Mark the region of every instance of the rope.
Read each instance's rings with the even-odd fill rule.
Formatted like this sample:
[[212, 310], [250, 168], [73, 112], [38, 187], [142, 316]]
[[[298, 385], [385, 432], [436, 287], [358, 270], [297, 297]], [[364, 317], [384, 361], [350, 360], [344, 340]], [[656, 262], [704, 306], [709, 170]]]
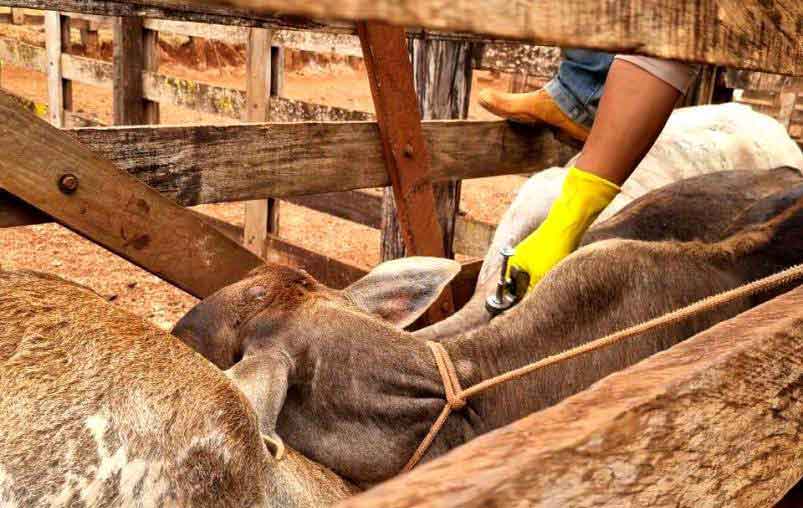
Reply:
[[572, 358], [608, 347], [631, 337], [675, 324], [695, 315], [703, 313], [738, 299], [776, 288], [792, 282], [803, 277], [803, 263], [766, 277], [721, 293], [707, 297], [687, 306], [570, 349], [516, 369], [485, 380], [466, 389], [462, 390], [453, 364], [445, 348], [439, 343], [426, 341], [432, 352], [442, 378], [447, 400], [442, 411], [417, 449], [404, 468], [403, 473], [411, 470], [424, 456], [451, 413], [465, 407], [467, 399], [503, 383], [520, 378], [541, 369]]

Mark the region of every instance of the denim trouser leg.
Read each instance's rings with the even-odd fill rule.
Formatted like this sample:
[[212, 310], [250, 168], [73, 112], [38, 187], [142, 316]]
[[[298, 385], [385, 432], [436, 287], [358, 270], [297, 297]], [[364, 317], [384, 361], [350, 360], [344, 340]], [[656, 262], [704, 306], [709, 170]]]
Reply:
[[545, 88], [565, 114], [575, 122], [588, 128], [592, 125], [603, 90], [607, 75], [614, 58], [614, 54], [578, 49], [570, 49], [563, 52], [564, 58], [560, 65], [557, 76], [548, 83]]

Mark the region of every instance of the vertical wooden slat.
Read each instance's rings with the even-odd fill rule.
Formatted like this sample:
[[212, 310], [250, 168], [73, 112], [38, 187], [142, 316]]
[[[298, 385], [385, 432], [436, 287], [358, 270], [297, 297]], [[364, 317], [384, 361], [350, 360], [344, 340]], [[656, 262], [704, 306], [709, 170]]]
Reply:
[[[437, 219], [436, 201], [430, 177], [430, 158], [421, 128], [421, 118], [413, 80], [413, 70], [408, 53], [404, 28], [374, 22], [359, 22], [357, 26], [370, 83], [387, 171], [392, 184], [397, 210], [397, 215], [407, 254], [445, 257], [443, 234]], [[427, 316], [431, 322], [438, 321], [454, 312], [451, 288], [446, 288], [441, 297], [428, 311]]]
[[50, 123], [60, 128], [65, 127], [65, 119], [64, 110], [72, 110], [72, 85], [70, 81], [63, 79], [61, 67], [61, 54], [69, 50], [70, 42], [70, 31], [69, 18], [56, 11], [45, 11], [45, 20], [46, 47], [47, 59], [48, 107]]
[[114, 46], [113, 50], [114, 61], [113, 106], [113, 120], [115, 125], [141, 125], [146, 123], [145, 114], [145, 102], [143, 98], [142, 73], [144, 67], [143, 26], [143, 18], [137, 16], [115, 17], [113, 23]]
[[[159, 66], [159, 33], [156, 31], [144, 29], [143, 37], [143, 59], [144, 57], [143, 67], [145, 71], [158, 72]], [[145, 123], [152, 125], [158, 125], [160, 122], [160, 110], [159, 103], [145, 99], [144, 104]]]
[[[249, 32], [249, 38], [247, 48], [246, 94], [247, 98], [246, 121], [253, 122], [269, 121], [270, 111], [269, 99], [272, 86], [271, 43], [272, 31], [253, 27]], [[274, 199], [250, 201], [245, 204], [244, 246], [261, 257], [265, 256], [266, 241], [269, 233], [277, 234], [278, 230], [278, 202]]]
[[779, 111], [778, 120], [788, 132], [792, 121], [791, 120], [795, 107], [797, 97], [797, 93], [782, 88], [778, 95]]
[[23, 9], [19, 8], [11, 8], [12, 23], [16, 25], [23, 25], [25, 21], [25, 15]]
[[[433, 40], [424, 38], [410, 41], [410, 50], [413, 68], [414, 83], [423, 120], [458, 119], [467, 119], [472, 78], [471, 54], [472, 50], [471, 43], [463, 42]], [[453, 245], [456, 219], [459, 208], [461, 183], [455, 181], [433, 185], [436, 203], [438, 218], [443, 234], [444, 252], [447, 257], [454, 257]], [[382, 256], [384, 260], [399, 258], [405, 256], [405, 249], [397, 219], [393, 194], [390, 189], [386, 189], [383, 201]]]
[[271, 46], [271, 70], [270, 91], [270, 95], [274, 97], [278, 97], [282, 96], [284, 92], [285, 74], [284, 70], [285, 66], [285, 48], [277, 46]]

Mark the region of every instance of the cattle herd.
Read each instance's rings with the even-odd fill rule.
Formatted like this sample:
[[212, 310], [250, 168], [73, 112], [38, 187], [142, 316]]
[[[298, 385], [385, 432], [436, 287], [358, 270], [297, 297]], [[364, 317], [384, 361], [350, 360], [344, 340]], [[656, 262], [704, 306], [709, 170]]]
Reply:
[[[438, 340], [449, 353], [464, 387], [802, 262], [803, 260], [803, 154], [776, 121], [735, 104], [677, 110], [658, 142], [605, 215], [585, 236], [582, 247], [552, 270], [519, 305], [491, 322], [481, 305], [498, 271], [498, 247], [518, 241], [540, 223], [559, 190], [565, 170], [557, 168], [538, 173], [527, 182], [501, 222], [483, 268], [475, 297], [451, 319], [413, 333], [404, 329], [428, 308], [459, 270], [456, 261], [412, 257], [383, 264], [344, 290], [331, 290], [300, 269], [268, 264], [199, 303], [168, 333], [106, 301], [89, 288], [47, 274], [0, 269], [0, 507], [136, 506], [305, 507], [328, 506], [399, 473], [441, 410], [445, 396], [441, 377], [425, 340]], [[684, 322], [548, 368], [481, 394], [449, 418], [424, 458], [428, 461], [478, 436], [554, 404], [601, 379], [762, 302], [772, 294], [739, 300]]]

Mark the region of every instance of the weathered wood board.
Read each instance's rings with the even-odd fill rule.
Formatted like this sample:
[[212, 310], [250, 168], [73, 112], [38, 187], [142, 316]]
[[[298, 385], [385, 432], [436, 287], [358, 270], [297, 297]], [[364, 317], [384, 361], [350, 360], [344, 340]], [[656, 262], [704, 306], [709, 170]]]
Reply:
[[[385, 169], [376, 123], [370, 122], [332, 123], [253, 124], [224, 126], [154, 126], [94, 128], [69, 131], [93, 151], [185, 206], [209, 203], [250, 200], [259, 198], [296, 196], [386, 186], [391, 183]], [[423, 132], [431, 154], [431, 178], [435, 181], [535, 172], [551, 166], [563, 165], [575, 151], [556, 140], [550, 130], [522, 126], [499, 121], [432, 121], [423, 123]], [[483, 145], [465, 143], [465, 139], [483, 139]]]
[[684, 342], [605, 379], [557, 405], [478, 438], [440, 458], [342, 504], [342, 508], [462, 507], [515, 506], [542, 507], [570, 506], [617, 507], [674, 507], [727, 506], [772, 507], [803, 475], [803, 444], [800, 415], [803, 410], [803, 286], [716, 326]]
[[[246, 118], [246, 91], [209, 84], [177, 77], [163, 75], [146, 69], [142, 74], [142, 92], [147, 102], [162, 102], [203, 112], [240, 120]], [[373, 114], [274, 96], [270, 103], [270, 117], [274, 121], [355, 121], [372, 119]], [[67, 54], [61, 54], [61, 78], [113, 90], [114, 65], [108, 62]], [[9, 64], [44, 73], [48, 70], [47, 56], [45, 49], [12, 39], [0, 37], [0, 58]]]
[[[344, 33], [354, 33], [351, 23], [313, 22], [293, 15], [324, 19], [379, 20], [399, 25], [451, 32], [471, 32], [499, 39], [526, 40], [544, 45], [567, 47], [582, 47], [617, 52], [634, 52], [660, 57], [793, 75], [803, 75], [803, 46], [799, 43], [803, 35], [803, 5], [797, 0], [613, 0], [602, 2], [595, 0], [518, 0], [512, 5], [508, 0], [449, 2], [409, 0], [326, 0], [311, 2], [292, 0], [133, 0], [126, 2], [103, 0], [0, 0], [0, 5], [7, 5], [107, 15], [136, 15], [146, 13], [153, 17], [228, 24], [260, 24], [269, 28], [323, 29]], [[279, 18], [271, 15], [277, 12], [283, 13]]]
[[139, 125], [146, 124], [145, 111], [145, 103], [143, 96], [144, 49], [143, 18], [130, 16], [115, 18], [113, 23], [114, 53], [113, 76], [113, 124], [118, 125]]
[[40, 209], [70, 228], [190, 293], [197, 297], [204, 297], [224, 286], [240, 279], [250, 270], [262, 264], [261, 260], [201, 221], [194, 215], [99, 157], [68, 134], [50, 125], [23, 109], [13, 97], [0, 91], [0, 187]]

